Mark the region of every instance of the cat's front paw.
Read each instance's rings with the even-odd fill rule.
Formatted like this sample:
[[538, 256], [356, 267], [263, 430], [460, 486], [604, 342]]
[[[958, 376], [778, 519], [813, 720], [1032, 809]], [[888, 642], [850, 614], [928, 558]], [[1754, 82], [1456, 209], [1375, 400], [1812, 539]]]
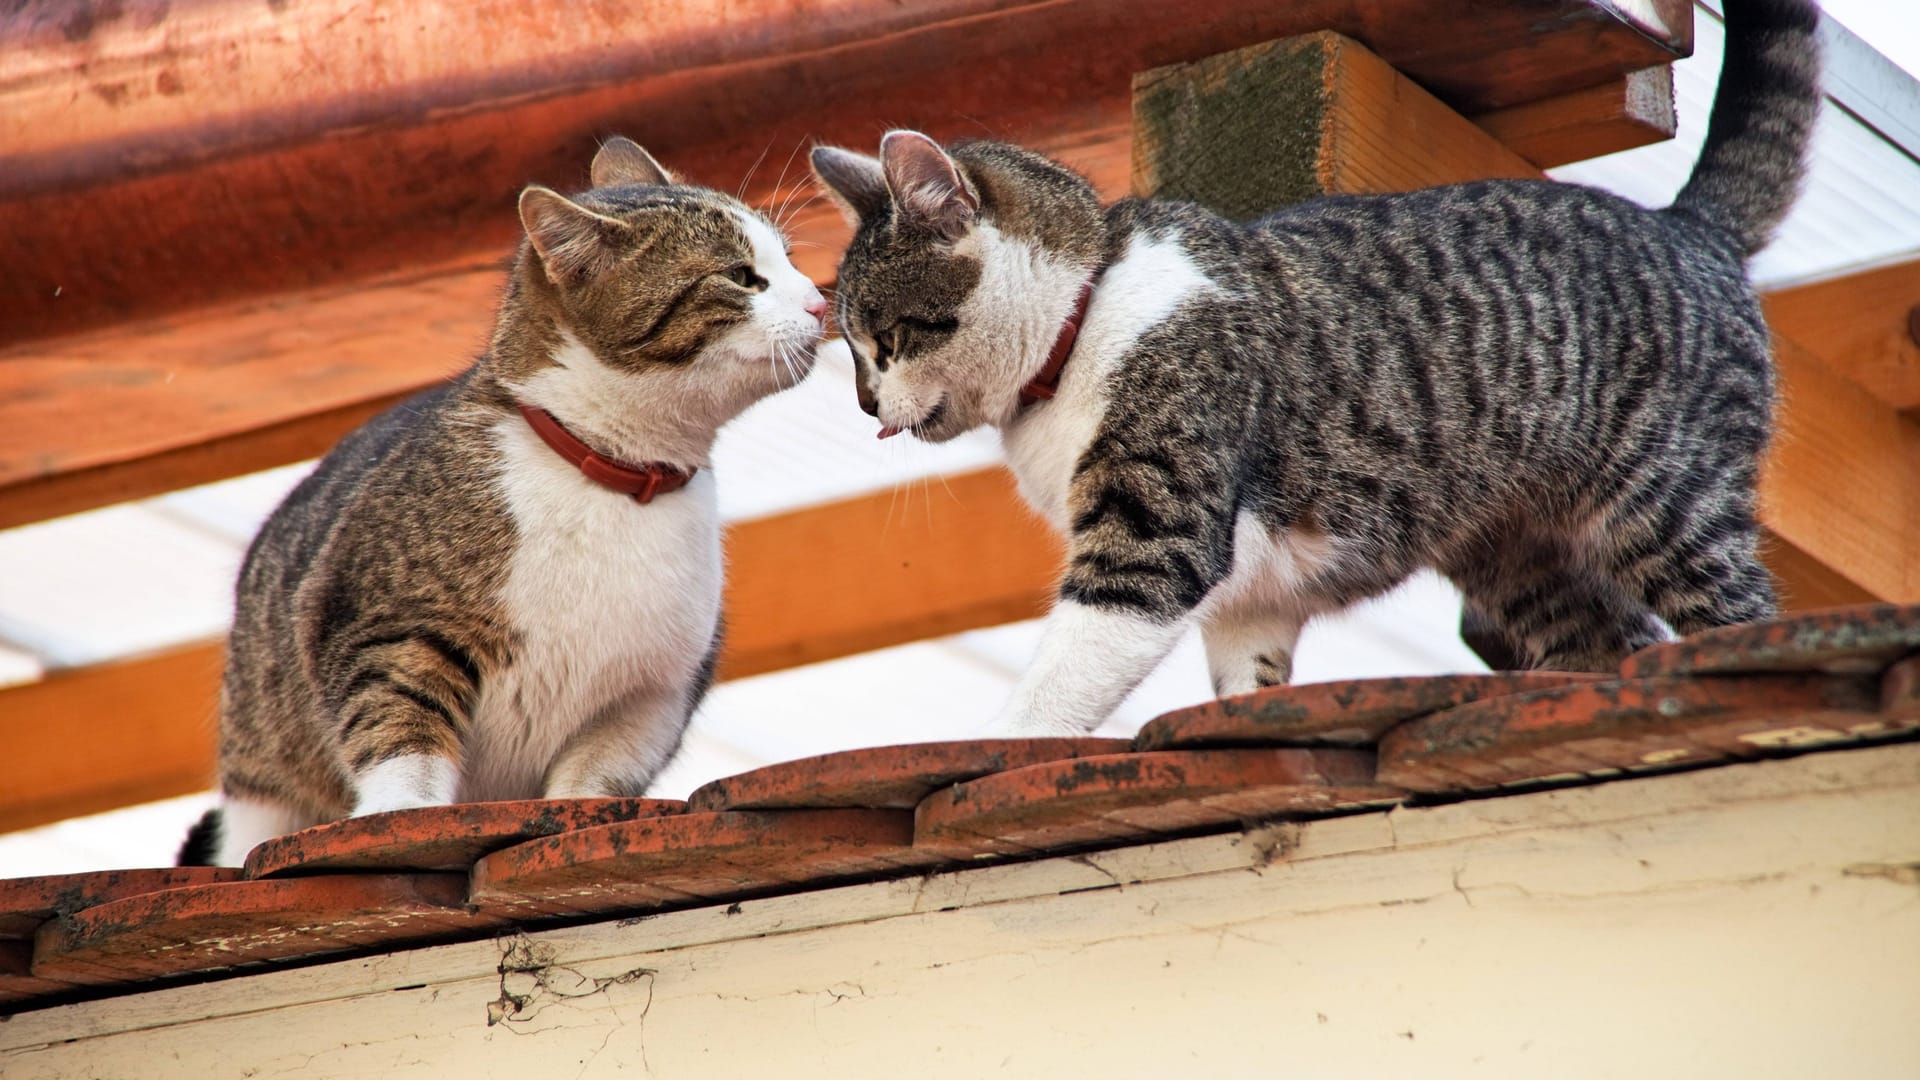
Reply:
[[448, 805], [448, 801], [440, 801], [411, 797], [396, 798], [360, 799], [349, 816], [358, 817], [394, 811], [418, 809], [444, 805]]
[[455, 801], [458, 779], [457, 765], [449, 759], [427, 754], [411, 754], [381, 761], [360, 772], [356, 779], [356, 800], [351, 816], [356, 817], [391, 811], [446, 805]]

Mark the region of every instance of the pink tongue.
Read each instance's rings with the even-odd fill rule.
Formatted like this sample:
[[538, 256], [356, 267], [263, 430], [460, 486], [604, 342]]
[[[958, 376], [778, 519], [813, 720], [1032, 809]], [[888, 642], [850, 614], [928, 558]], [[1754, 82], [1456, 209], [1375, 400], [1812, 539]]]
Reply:
[[904, 429], [894, 426], [888, 425], [882, 427], [877, 436], [878, 439], [885, 439], [890, 438], [901, 433]]

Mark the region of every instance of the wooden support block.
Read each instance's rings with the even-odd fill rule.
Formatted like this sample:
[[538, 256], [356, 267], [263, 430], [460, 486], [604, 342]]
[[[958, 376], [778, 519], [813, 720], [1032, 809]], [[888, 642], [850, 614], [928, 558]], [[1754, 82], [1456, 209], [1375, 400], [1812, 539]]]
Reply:
[[[1798, 341], [1776, 334], [1774, 343], [1781, 397], [1774, 442], [1759, 485], [1761, 519], [1775, 535], [1867, 592], [1872, 599], [1894, 602], [1920, 602], [1920, 422], [1905, 416], [1809, 353]], [[1823, 577], [1806, 583], [1784, 578], [1781, 591], [1792, 598], [1804, 588], [1815, 593], [1825, 586]]]
[[1659, 66], [1632, 72], [1615, 81], [1565, 95], [1475, 115], [1473, 122], [1537, 167], [1546, 169], [1672, 139], [1678, 127], [1670, 66]]
[[1920, 307], [1920, 258], [1894, 264], [1843, 273], [1816, 281], [1770, 291], [1762, 297], [1769, 321], [1780, 334], [1797, 342], [1832, 369], [1860, 384], [1881, 400], [1899, 410], [1920, 410]]
[[1494, 176], [1537, 177], [1534, 165], [1503, 147], [1359, 43], [1330, 31], [1251, 46], [1194, 62], [1145, 71], [1135, 77], [1132, 182], [1134, 193], [1199, 201], [1231, 217], [1245, 219], [1322, 194], [1389, 192]]
[[1778, 531], [1763, 524], [1761, 532], [1761, 558], [1775, 579], [1781, 611], [1795, 612], [1856, 605], [1878, 601], [1880, 595], [1782, 536]]
[[[1041, 615], [1051, 600], [1060, 557], [1058, 539], [1025, 508], [1003, 469], [956, 475], [930, 490], [888, 491], [737, 524], [729, 530], [726, 605], [730, 630], [719, 668], [722, 678], [739, 677]], [[214, 781], [215, 708], [224, 651], [219, 643], [200, 643], [166, 653], [52, 675], [44, 681], [0, 690], [0, 744], [7, 745], [12, 782], [0, 788], [0, 831], [205, 789]], [[72, 753], [72, 731], [88, 732], [89, 753]]]

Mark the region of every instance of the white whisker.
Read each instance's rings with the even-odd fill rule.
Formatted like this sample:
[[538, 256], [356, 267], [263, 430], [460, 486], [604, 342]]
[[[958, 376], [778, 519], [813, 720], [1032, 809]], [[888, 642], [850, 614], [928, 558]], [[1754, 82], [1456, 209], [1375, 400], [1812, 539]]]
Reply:
[[743, 177], [736, 194], [736, 201], [744, 201], [745, 188], [750, 184], [751, 178], [770, 150], [775, 137], [770, 137], [768, 142]]

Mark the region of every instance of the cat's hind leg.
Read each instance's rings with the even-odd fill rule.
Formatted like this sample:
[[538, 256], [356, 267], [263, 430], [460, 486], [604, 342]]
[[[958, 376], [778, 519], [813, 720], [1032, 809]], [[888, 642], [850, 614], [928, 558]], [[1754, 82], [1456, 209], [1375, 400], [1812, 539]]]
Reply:
[[1670, 636], [1666, 627], [1649, 607], [1631, 595], [1617, 580], [1558, 537], [1508, 536], [1497, 545], [1497, 550], [1462, 566], [1448, 568], [1448, 574], [1461, 589], [1469, 605], [1481, 612], [1515, 650], [1514, 657], [1534, 669], [1611, 673], [1632, 652]]
[[1474, 601], [1463, 597], [1460, 631], [1461, 640], [1493, 671], [1509, 671], [1522, 669], [1528, 666], [1524, 655], [1519, 648], [1508, 636], [1498, 619], [1484, 611]]
[[1599, 531], [1609, 551], [1610, 571], [1628, 592], [1641, 597], [1677, 634], [1686, 635], [1721, 626], [1770, 618], [1778, 611], [1773, 579], [1758, 556], [1758, 533], [1750, 475], [1742, 477], [1737, 471], [1704, 490], [1695, 490], [1684, 501], [1671, 491], [1664, 493], [1659, 509], [1630, 517], [1623, 508]]
[[1268, 687], [1287, 685], [1291, 680], [1294, 654], [1305, 619], [1298, 611], [1284, 608], [1263, 610], [1244, 605], [1228, 607], [1209, 613], [1202, 622], [1202, 636], [1214, 692], [1219, 698], [1248, 693]]

